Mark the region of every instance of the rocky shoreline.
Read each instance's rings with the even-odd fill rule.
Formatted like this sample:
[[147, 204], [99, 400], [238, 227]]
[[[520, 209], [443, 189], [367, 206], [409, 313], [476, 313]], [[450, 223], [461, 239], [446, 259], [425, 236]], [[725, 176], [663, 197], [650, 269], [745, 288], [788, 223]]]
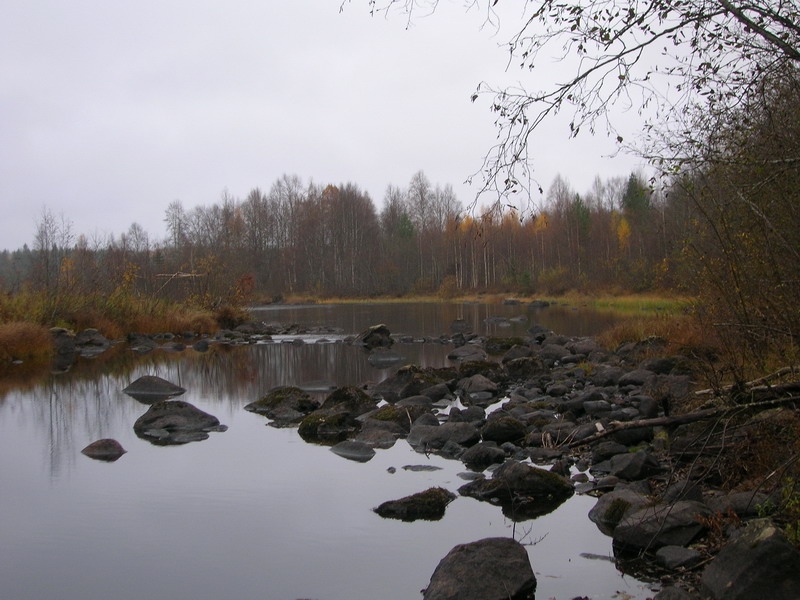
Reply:
[[[693, 393], [692, 366], [684, 356], [664, 356], [665, 342], [655, 338], [625, 345], [612, 352], [601, 349], [593, 339], [562, 336], [535, 325], [521, 338], [484, 338], [470, 333], [467, 324], [455, 322], [449, 335], [426, 340], [400, 339], [380, 324], [354, 338], [337, 340], [363, 346], [372, 364], [392, 364], [394, 343], [414, 341], [433, 341], [452, 345], [450, 368], [431, 369], [407, 365], [377, 385], [336, 388], [323, 399], [297, 388], [276, 388], [245, 408], [266, 416], [275, 427], [295, 427], [306, 442], [328, 445], [345, 459], [365, 461], [402, 438], [420, 453], [432, 453], [463, 462], [470, 480], [457, 493], [498, 505], [509, 519], [520, 522], [550, 512], [574, 493], [598, 497], [589, 517], [613, 542], [615, 557], [621, 562], [636, 556], [661, 583], [656, 599], [712, 598], [718, 600], [753, 598], [765, 594], [778, 599], [800, 598], [800, 554], [766, 515], [780, 499], [761, 490], [727, 491], [716, 485], [703, 446], [709, 442], [692, 423], [673, 418], [673, 409]], [[469, 556], [470, 576], [463, 575], [464, 560], [442, 560], [423, 595], [426, 600], [445, 598], [533, 598], [536, 583], [522, 566], [500, 582], [492, 576], [517, 542], [489, 539], [452, 551]], [[441, 518], [454, 494], [435, 488], [379, 506], [381, 516], [406, 520]], [[242, 344], [268, 341], [271, 335], [299, 335], [304, 329], [252, 323], [192, 343], [199, 352], [212, 343]], [[60, 358], [102, 351], [112, 343], [91, 331], [72, 336], [62, 330], [53, 330]], [[176, 442], [163, 413], [179, 401], [161, 400], [157, 408], [160, 426], [142, 426], [143, 435], [161, 435], [161, 443], [184, 443], [195, 440], [185, 420]], [[166, 345], [180, 351], [185, 342], [150, 336], [128, 336], [131, 349], [142, 353]], [[205, 415], [200, 431], [222, 430]], [[341, 333], [327, 327], [309, 332], [318, 335]], [[513, 594], [507, 588], [510, 579], [520, 580]]]

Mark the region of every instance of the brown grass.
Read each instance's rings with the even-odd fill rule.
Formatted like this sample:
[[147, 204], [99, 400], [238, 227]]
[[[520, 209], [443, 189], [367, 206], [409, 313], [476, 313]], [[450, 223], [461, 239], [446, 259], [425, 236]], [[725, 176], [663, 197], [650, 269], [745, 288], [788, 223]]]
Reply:
[[6, 369], [11, 366], [13, 361], [21, 361], [25, 364], [41, 364], [49, 362], [53, 354], [53, 345], [50, 333], [46, 327], [28, 322], [14, 321], [0, 324], [0, 369]]

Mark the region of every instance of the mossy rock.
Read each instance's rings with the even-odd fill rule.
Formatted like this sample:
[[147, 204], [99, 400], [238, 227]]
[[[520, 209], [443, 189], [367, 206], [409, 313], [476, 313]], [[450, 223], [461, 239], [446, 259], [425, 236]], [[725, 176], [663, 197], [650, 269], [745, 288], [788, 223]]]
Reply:
[[358, 426], [346, 411], [320, 409], [309, 414], [300, 421], [298, 432], [301, 438], [307, 442], [333, 445], [346, 439], [358, 431]]
[[440, 520], [444, 515], [446, 506], [455, 499], [456, 495], [446, 489], [435, 487], [422, 492], [396, 500], [384, 502], [374, 510], [377, 514], [384, 518], [392, 518], [407, 521], [414, 521], [419, 519], [430, 520]]
[[391, 405], [387, 404], [376, 411], [368, 415], [368, 418], [383, 422], [390, 422], [398, 425], [408, 432], [413, 422], [423, 414], [427, 414], [431, 412], [429, 408], [422, 405], [400, 406]]
[[308, 393], [296, 387], [290, 386], [284, 386], [273, 389], [262, 398], [245, 406], [245, 410], [266, 416], [271, 419], [295, 421], [319, 408], [319, 402], [311, 397]]
[[438, 384], [447, 382], [455, 377], [455, 369], [435, 369], [423, 368], [416, 365], [408, 365], [401, 368], [394, 374], [388, 377], [374, 387], [373, 394], [393, 403], [405, 398], [419, 394], [424, 390]]
[[354, 386], [345, 386], [336, 389], [327, 396], [320, 407], [323, 409], [331, 409], [335, 407], [344, 407], [351, 412], [358, 412], [361, 414], [375, 408], [376, 404], [375, 400], [362, 390]]

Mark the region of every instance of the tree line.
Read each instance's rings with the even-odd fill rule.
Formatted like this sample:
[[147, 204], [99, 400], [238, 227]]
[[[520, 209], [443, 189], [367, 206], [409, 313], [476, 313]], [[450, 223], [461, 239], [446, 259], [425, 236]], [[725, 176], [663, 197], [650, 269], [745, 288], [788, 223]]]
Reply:
[[245, 198], [235, 198], [225, 192], [217, 203], [188, 209], [176, 200], [165, 209], [166, 239], [156, 240], [135, 222], [124, 234], [94, 240], [75, 233], [71, 221], [44, 211], [37, 225], [33, 246], [0, 254], [0, 287], [9, 294], [28, 286], [50, 294], [102, 292], [110, 293], [122, 285], [141, 293], [208, 304], [236, 295], [269, 298], [300, 294], [352, 297], [439, 293], [445, 297], [484, 291], [555, 294], [574, 289], [642, 291], [675, 285], [674, 259], [681, 229], [667, 197], [653, 191], [640, 174], [596, 180], [585, 194], [576, 193], [565, 178], [558, 176], [536, 207], [467, 212], [450, 185], [433, 184], [421, 170], [403, 187], [388, 185], [379, 211], [369, 195], [353, 183], [322, 186], [303, 182], [298, 176], [282, 175], [266, 192], [254, 187]]

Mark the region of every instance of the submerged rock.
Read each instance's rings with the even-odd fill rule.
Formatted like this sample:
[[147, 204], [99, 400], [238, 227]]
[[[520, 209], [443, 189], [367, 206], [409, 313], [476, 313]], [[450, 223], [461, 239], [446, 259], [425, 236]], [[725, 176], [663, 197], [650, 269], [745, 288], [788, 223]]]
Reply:
[[521, 543], [509, 538], [487, 538], [474, 542], [456, 546], [442, 559], [432, 575], [429, 585], [423, 592], [423, 600], [534, 600], [536, 581], [526, 549]]
[[113, 439], [100, 439], [90, 444], [81, 450], [82, 454], [94, 459], [109, 462], [113, 462], [119, 459], [126, 451], [119, 442]]
[[446, 489], [436, 487], [396, 500], [385, 502], [373, 510], [383, 518], [391, 518], [406, 521], [413, 521], [421, 519], [428, 520], [440, 520], [444, 515], [446, 506], [455, 499], [456, 495]]
[[185, 393], [185, 388], [174, 384], [158, 376], [145, 375], [137, 379], [121, 391], [126, 394], [142, 402], [150, 403], [174, 397]]
[[208, 432], [215, 431], [223, 431], [227, 429], [217, 418], [184, 401], [176, 401], [160, 400], [151, 405], [147, 412], [138, 418], [134, 424], [133, 428], [137, 436], [158, 445], [173, 445], [208, 439]]

